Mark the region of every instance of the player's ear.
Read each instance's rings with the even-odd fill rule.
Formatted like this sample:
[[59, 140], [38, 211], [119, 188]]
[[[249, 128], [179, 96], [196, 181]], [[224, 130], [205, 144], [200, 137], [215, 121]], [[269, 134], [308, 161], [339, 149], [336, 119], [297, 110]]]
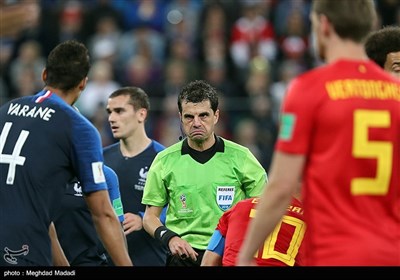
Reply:
[[41, 74], [42, 78], [42, 80], [46, 85], [47, 75], [47, 70], [45, 67], [42, 71], [42, 76]]
[[214, 117], [214, 124], [216, 124], [218, 122], [219, 118], [219, 114], [220, 112], [218, 108], [215, 112]]
[[326, 16], [322, 14], [322, 15], [319, 16], [319, 23], [321, 27], [322, 33], [325, 35], [323, 36], [327, 36], [331, 34], [332, 30], [334, 30], [333, 26], [329, 20]]
[[142, 109], [139, 109], [139, 113], [140, 117], [139, 120], [140, 122], [144, 122], [146, 120], [148, 113], [147, 109], [143, 108], [140, 108]]
[[86, 86], [88, 81], [88, 77], [86, 77], [80, 82], [79, 86], [79, 90], [82, 91], [84, 90]]

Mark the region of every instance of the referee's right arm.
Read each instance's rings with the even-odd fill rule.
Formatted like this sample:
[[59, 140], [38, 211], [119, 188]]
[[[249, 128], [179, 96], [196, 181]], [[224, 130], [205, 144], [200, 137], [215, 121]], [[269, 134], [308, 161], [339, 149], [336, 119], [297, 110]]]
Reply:
[[162, 207], [147, 205], [146, 208], [143, 218], [143, 226], [146, 231], [150, 235], [155, 238], [155, 233], [156, 229], [164, 225], [162, 223], [160, 220], [160, 216], [163, 209], [163, 207]]

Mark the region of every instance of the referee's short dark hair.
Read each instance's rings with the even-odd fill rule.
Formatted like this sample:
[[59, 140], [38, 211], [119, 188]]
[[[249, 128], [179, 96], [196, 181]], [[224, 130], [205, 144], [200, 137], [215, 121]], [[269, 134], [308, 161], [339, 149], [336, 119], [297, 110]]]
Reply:
[[189, 83], [182, 88], [178, 97], [178, 108], [180, 113], [182, 113], [182, 101], [194, 103], [199, 103], [206, 100], [210, 100], [211, 108], [215, 113], [218, 108], [219, 103], [218, 94], [217, 90], [207, 82], [203, 80], [196, 80]]

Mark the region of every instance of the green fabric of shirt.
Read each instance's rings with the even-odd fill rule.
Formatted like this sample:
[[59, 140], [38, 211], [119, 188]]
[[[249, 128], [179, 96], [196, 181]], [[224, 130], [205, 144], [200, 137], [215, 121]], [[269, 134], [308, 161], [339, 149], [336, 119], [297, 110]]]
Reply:
[[224, 147], [223, 152], [219, 151], [209, 160], [203, 164], [196, 161], [190, 155], [182, 153], [182, 141], [175, 144], [158, 153], [153, 162], [148, 172], [142, 200], [142, 204], [162, 207], [167, 204], [166, 225], [169, 229], [177, 233], [194, 248], [203, 250], [207, 248], [208, 243], [221, 215], [239, 201], [245, 198], [261, 195], [267, 180], [267, 175], [265, 170], [249, 149], [236, 143], [219, 137], [223, 142]]

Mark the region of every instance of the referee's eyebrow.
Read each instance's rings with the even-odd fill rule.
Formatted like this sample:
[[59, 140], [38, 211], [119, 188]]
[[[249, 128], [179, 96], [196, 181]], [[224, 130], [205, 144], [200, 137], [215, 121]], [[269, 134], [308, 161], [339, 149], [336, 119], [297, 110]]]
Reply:
[[[209, 116], [210, 114], [209, 112], [205, 111], [206, 112], [202, 112], [197, 115], [201, 117], [205, 116]], [[184, 115], [183, 113], [183, 117], [194, 117], [194, 115], [189, 113], [185, 113]]]

